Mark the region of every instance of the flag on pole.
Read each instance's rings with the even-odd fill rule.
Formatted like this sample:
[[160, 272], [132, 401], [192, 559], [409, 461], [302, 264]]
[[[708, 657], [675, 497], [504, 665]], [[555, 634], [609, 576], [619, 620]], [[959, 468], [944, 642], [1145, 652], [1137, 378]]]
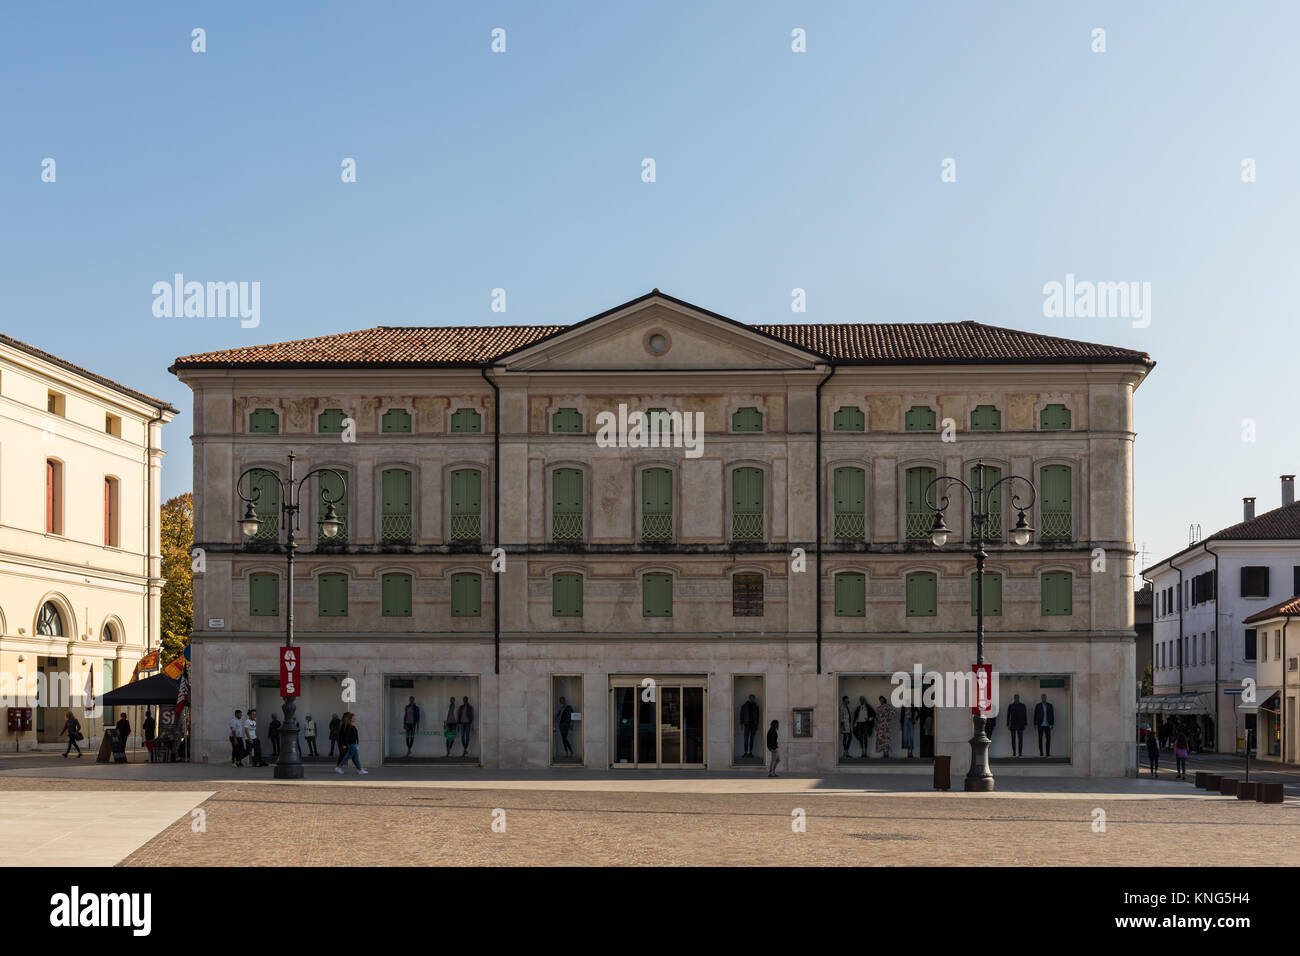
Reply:
[[140, 671], [145, 669], [145, 671], [158, 669], [159, 664], [159, 651], [155, 650], [146, 654], [136, 663], [129, 683], [135, 681]]
[[189, 687], [188, 674], [183, 669], [178, 687], [178, 696], [174, 711], [178, 722], [189, 697]]
[[179, 656], [166, 666], [163, 672], [170, 678], [175, 679], [181, 676], [185, 669], [186, 665], [186, 661], [183, 656]]

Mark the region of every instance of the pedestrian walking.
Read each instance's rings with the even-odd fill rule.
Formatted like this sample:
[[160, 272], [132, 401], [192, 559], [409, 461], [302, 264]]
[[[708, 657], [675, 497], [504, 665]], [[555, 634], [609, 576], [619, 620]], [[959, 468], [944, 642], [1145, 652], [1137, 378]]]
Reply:
[[1174, 755], [1176, 759], [1177, 778], [1186, 779], [1186, 765], [1189, 752], [1189, 743], [1185, 734], [1179, 733], [1174, 741]]
[[778, 733], [779, 723], [776, 719], [772, 720], [767, 734], [766, 745], [770, 755], [769, 777], [774, 777], [778, 776], [776, 771], [780, 758]]
[[355, 724], [355, 715], [350, 712], [345, 712], [340, 722], [339, 733], [339, 743], [341, 755], [335, 769], [337, 773], [343, 774], [346, 762], [351, 759], [357, 768], [359, 774], [368, 774], [367, 770], [362, 767], [359, 758], [359, 734]]
[[118, 748], [117, 752], [120, 757], [114, 757], [117, 762], [127, 762], [126, 750], [131, 728], [126, 712], [122, 712], [116, 726], [118, 737]]
[[1148, 735], [1146, 742], [1150, 772], [1153, 777], [1157, 776], [1160, 748], [1154, 736]]
[[319, 756], [316, 745], [317, 731], [316, 724], [311, 715], [307, 714], [303, 726], [303, 731], [309, 751], [309, 756], [317, 757]]
[[242, 767], [244, 754], [244, 738], [243, 715], [241, 710], [236, 709], [232, 718], [229, 723], [230, 737], [232, 748], [232, 766]]
[[144, 739], [147, 743], [154, 740], [156, 736], [156, 723], [151, 711], [147, 709], [143, 723], [143, 727]]
[[77, 742], [83, 738], [79, 721], [73, 715], [70, 710], [66, 714], [65, 723], [61, 734], [67, 736], [68, 744], [63, 757], [67, 758], [71, 749], [75, 748], [79, 757], [85, 756]]
[[264, 767], [269, 765], [263, 760], [260, 741], [257, 736], [256, 709], [250, 709], [244, 721], [245, 743], [248, 751], [251, 755], [251, 767]]

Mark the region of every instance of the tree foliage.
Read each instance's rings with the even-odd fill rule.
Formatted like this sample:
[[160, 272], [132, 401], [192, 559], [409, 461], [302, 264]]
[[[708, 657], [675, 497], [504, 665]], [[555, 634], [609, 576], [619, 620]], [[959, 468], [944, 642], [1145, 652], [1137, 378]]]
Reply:
[[162, 575], [166, 580], [161, 596], [162, 664], [169, 663], [183, 652], [193, 629], [193, 573], [191, 563], [191, 552], [193, 545], [193, 499], [191, 493], [185, 493], [169, 500], [162, 505], [160, 526]]

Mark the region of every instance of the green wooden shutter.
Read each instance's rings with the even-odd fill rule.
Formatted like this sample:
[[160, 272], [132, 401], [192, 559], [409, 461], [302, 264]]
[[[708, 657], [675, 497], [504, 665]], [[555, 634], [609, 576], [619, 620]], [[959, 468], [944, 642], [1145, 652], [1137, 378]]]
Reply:
[[926, 572], [917, 572], [906, 576], [906, 616], [937, 616], [937, 579], [935, 574]]
[[552, 511], [553, 541], [581, 541], [583, 537], [583, 502], [582, 473], [580, 469], [558, 468], [552, 472]]
[[1063, 465], [1047, 465], [1040, 469], [1040, 537], [1045, 540], [1069, 540], [1072, 535], [1072, 493], [1071, 468]]
[[671, 437], [673, 432], [671, 416], [666, 408], [649, 408], [644, 412], [643, 433], [646, 441], [654, 441], [657, 437], [657, 443], [662, 446], [667, 439]]
[[253, 469], [249, 477], [250, 496], [257, 498], [254, 506], [255, 512], [260, 522], [259, 531], [252, 537], [253, 541], [278, 541], [280, 526], [280, 484], [275, 474], [264, 469]]
[[[989, 616], [1000, 616], [1002, 612], [1002, 577], [1000, 573], [986, 572], [984, 576], [984, 615]], [[971, 614], [975, 616], [977, 612], [976, 603], [976, 576], [973, 572], [970, 576], [971, 588]]]
[[[922, 466], [907, 469], [905, 476], [906, 514], [906, 538], [911, 539], [929, 538], [933, 522], [933, 514], [927, 501], [926, 493], [937, 474], [935, 467]], [[937, 499], [937, 493], [933, 496]]]
[[974, 431], [997, 430], [1001, 429], [1000, 412], [995, 405], [979, 405], [972, 411], [970, 429]]
[[343, 574], [320, 574], [318, 578], [318, 612], [320, 616], [346, 616], [348, 609], [347, 576]]
[[381, 473], [381, 541], [386, 542], [409, 542], [413, 535], [412, 506], [412, 472], [402, 469], [390, 469]]
[[481, 615], [481, 575], [474, 573], [461, 573], [451, 575], [451, 612], [453, 617], [477, 617]]
[[905, 413], [905, 431], [934, 431], [936, 427], [936, 412], [927, 406], [913, 406]]
[[865, 617], [865, 575], [858, 573], [846, 573], [834, 575], [834, 616], [847, 617]]
[[278, 433], [278, 415], [273, 409], [259, 408], [252, 412], [249, 419], [249, 433]]
[[554, 413], [552, 431], [558, 433], [582, 433], [582, 415], [576, 408], [560, 408]]
[[1046, 572], [1041, 575], [1042, 597], [1042, 615], [1070, 615], [1072, 611], [1072, 575], [1068, 572]]
[[[318, 544], [337, 542], [342, 543], [347, 541], [349, 532], [348, 515], [347, 473], [326, 471], [317, 476], [318, 495], [317, 500], [317, 538]], [[331, 539], [325, 538], [319, 529], [329, 506], [325, 500], [327, 495], [331, 499], [337, 519], [342, 523], [336, 536]]]
[[671, 574], [644, 574], [643, 579], [643, 617], [671, 617], [673, 608], [672, 579]]
[[278, 616], [279, 575], [270, 573], [262, 573], [249, 575], [250, 616]]
[[394, 408], [386, 411], [381, 420], [381, 433], [412, 433], [412, 419], [408, 410], [400, 408]]
[[476, 433], [481, 432], [481, 416], [474, 408], [460, 408], [452, 415], [452, 433]]
[[865, 473], [862, 469], [854, 467], [835, 468], [833, 475], [834, 497], [834, 535], [835, 539], [859, 540], [863, 538], [865, 533]]
[[865, 430], [865, 418], [861, 409], [855, 406], [843, 406], [834, 413], [833, 426], [833, 431], [851, 431], [860, 432]]
[[763, 428], [763, 422], [762, 413], [755, 407], [744, 407], [734, 412], [732, 418], [732, 432], [761, 432]]
[[643, 540], [660, 541], [671, 540], [673, 535], [672, 473], [669, 469], [659, 468], [650, 468], [642, 471], [642, 535]]
[[1043, 408], [1040, 414], [1040, 430], [1067, 430], [1071, 428], [1071, 414], [1068, 408], [1062, 404], [1049, 404]]
[[763, 497], [763, 474], [761, 469], [750, 467], [735, 468], [732, 474], [733, 540], [762, 540], [764, 532]]
[[[971, 488], [981, 487], [988, 502], [989, 520], [984, 530], [985, 537], [990, 540], [999, 540], [1003, 536], [1002, 505], [1002, 488], [1000, 487], [990, 493], [990, 489], [1002, 479], [1002, 472], [999, 467], [988, 465], [971, 467], [969, 475]], [[970, 528], [974, 529], [973, 514]]]
[[478, 540], [481, 536], [481, 497], [482, 473], [477, 469], [459, 469], [451, 473], [451, 539], [456, 540]]
[[401, 573], [389, 573], [381, 576], [382, 616], [397, 616], [408, 617], [412, 615], [412, 579], [410, 575]]
[[346, 416], [342, 409], [325, 409], [318, 417], [318, 433], [341, 433], [344, 429], [343, 421]]
[[581, 617], [583, 612], [583, 598], [582, 575], [574, 573], [557, 573], [552, 576], [553, 602], [553, 615], [559, 617]]

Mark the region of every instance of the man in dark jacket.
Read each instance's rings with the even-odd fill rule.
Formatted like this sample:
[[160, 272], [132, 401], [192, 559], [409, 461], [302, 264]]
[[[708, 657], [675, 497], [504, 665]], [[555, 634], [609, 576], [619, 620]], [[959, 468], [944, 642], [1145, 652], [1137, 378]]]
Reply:
[[119, 751], [122, 755], [122, 760], [126, 761], [126, 749], [129, 738], [131, 727], [126, 713], [122, 712], [116, 726], [118, 737], [118, 745]]
[[1038, 733], [1038, 744], [1040, 752], [1040, 757], [1050, 757], [1051, 731], [1054, 725], [1054, 714], [1053, 705], [1047, 701], [1047, 695], [1043, 694], [1039, 703], [1035, 705], [1034, 718], [1034, 723]]
[[1028, 718], [1026, 705], [1020, 701], [1019, 695], [1015, 693], [1013, 702], [1009, 706], [1007, 712], [1007, 726], [1010, 733], [1013, 752], [1013, 756], [1023, 757], [1023, 734], [1028, 722]]
[[278, 717], [278, 714], [273, 714], [267, 731], [272, 750], [272, 755], [280, 755], [280, 732], [282, 724]]
[[760, 709], [754, 694], [749, 694], [747, 700], [741, 705], [739, 717], [743, 732], [743, 758], [750, 758], [755, 756], [753, 752], [757, 730], [761, 720]]

